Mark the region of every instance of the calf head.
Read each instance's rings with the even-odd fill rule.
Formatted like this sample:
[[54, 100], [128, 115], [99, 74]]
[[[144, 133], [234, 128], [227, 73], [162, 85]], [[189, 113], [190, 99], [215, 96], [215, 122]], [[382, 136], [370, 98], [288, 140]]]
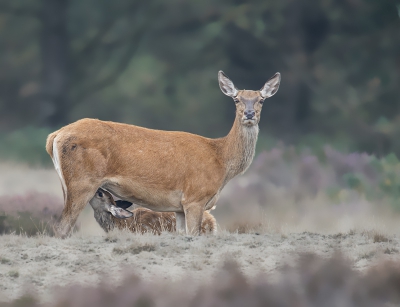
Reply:
[[107, 212], [111, 214], [115, 217], [122, 219], [132, 217], [133, 213], [122, 208], [117, 206], [114, 200], [112, 195], [108, 192], [100, 188], [99, 188], [93, 198], [89, 202], [93, 209], [94, 210], [100, 212]]

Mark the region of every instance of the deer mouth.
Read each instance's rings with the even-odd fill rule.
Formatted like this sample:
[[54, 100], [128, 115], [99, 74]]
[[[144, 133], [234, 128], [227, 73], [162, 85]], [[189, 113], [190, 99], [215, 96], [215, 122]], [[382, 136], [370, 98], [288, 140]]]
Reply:
[[255, 118], [251, 119], [246, 119], [248, 118], [244, 119], [242, 120], [244, 121], [242, 121], [245, 126], [253, 126], [257, 124], [257, 120]]

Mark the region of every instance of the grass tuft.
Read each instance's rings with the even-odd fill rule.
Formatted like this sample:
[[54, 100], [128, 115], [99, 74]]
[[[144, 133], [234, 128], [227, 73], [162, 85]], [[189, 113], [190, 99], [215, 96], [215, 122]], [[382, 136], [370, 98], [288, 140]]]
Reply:
[[148, 252], [152, 252], [156, 250], [156, 246], [154, 244], [146, 243], [142, 245], [140, 245], [134, 244], [125, 248], [115, 247], [113, 250], [114, 253], [119, 254], [124, 254], [129, 253], [134, 254], [138, 254], [144, 251]]
[[384, 235], [380, 233], [375, 233], [373, 237], [373, 241], [374, 243], [387, 242], [389, 241], [389, 238]]
[[19, 276], [19, 272], [15, 270], [12, 270], [8, 272], [8, 275], [13, 278], [18, 278]]

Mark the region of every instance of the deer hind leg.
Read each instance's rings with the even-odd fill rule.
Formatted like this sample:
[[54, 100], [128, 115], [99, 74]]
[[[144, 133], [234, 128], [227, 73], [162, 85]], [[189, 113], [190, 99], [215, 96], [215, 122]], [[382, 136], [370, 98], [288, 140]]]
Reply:
[[69, 234], [72, 228], [75, 224], [79, 215], [94, 195], [100, 185], [86, 185], [78, 182], [74, 184], [69, 186], [68, 185], [65, 200], [64, 209], [63, 209], [59, 223], [55, 230], [58, 237], [65, 238]]
[[[72, 227], [74, 226], [79, 215], [101, 185], [104, 177], [104, 171], [106, 168], [106, 162], [100, 151], [92, 149], [85, 149], [79, 143], [76, 136], [66, 135], [61, 134], [56, 136], [53, 142], [53, 159], [54, 165], [63, 186], [64, 200], [64, 207], [59, 224], [55, 229], [56, 234], [61, 237], [66, 237], [69, 233]], [[91, 163], [85, 163], [85, 161], [95, 161], [95, 166]]]
[[184, 205], [183, 208], [184, 208], [186, 232], [187, 235], [200, 235], [201, 233], [201, 227], [204, 210], [204, 203], [189, 203], [191, 204]]

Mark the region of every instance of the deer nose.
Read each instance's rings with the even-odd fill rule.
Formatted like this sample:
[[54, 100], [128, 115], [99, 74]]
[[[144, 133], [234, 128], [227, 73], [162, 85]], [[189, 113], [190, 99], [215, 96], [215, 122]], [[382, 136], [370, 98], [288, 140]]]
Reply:
[[247, 119], [252, 119], [255, 115], [255, 111], [253, 110], [247, 110], [244, 112], [244, 116], [245, 115]]

